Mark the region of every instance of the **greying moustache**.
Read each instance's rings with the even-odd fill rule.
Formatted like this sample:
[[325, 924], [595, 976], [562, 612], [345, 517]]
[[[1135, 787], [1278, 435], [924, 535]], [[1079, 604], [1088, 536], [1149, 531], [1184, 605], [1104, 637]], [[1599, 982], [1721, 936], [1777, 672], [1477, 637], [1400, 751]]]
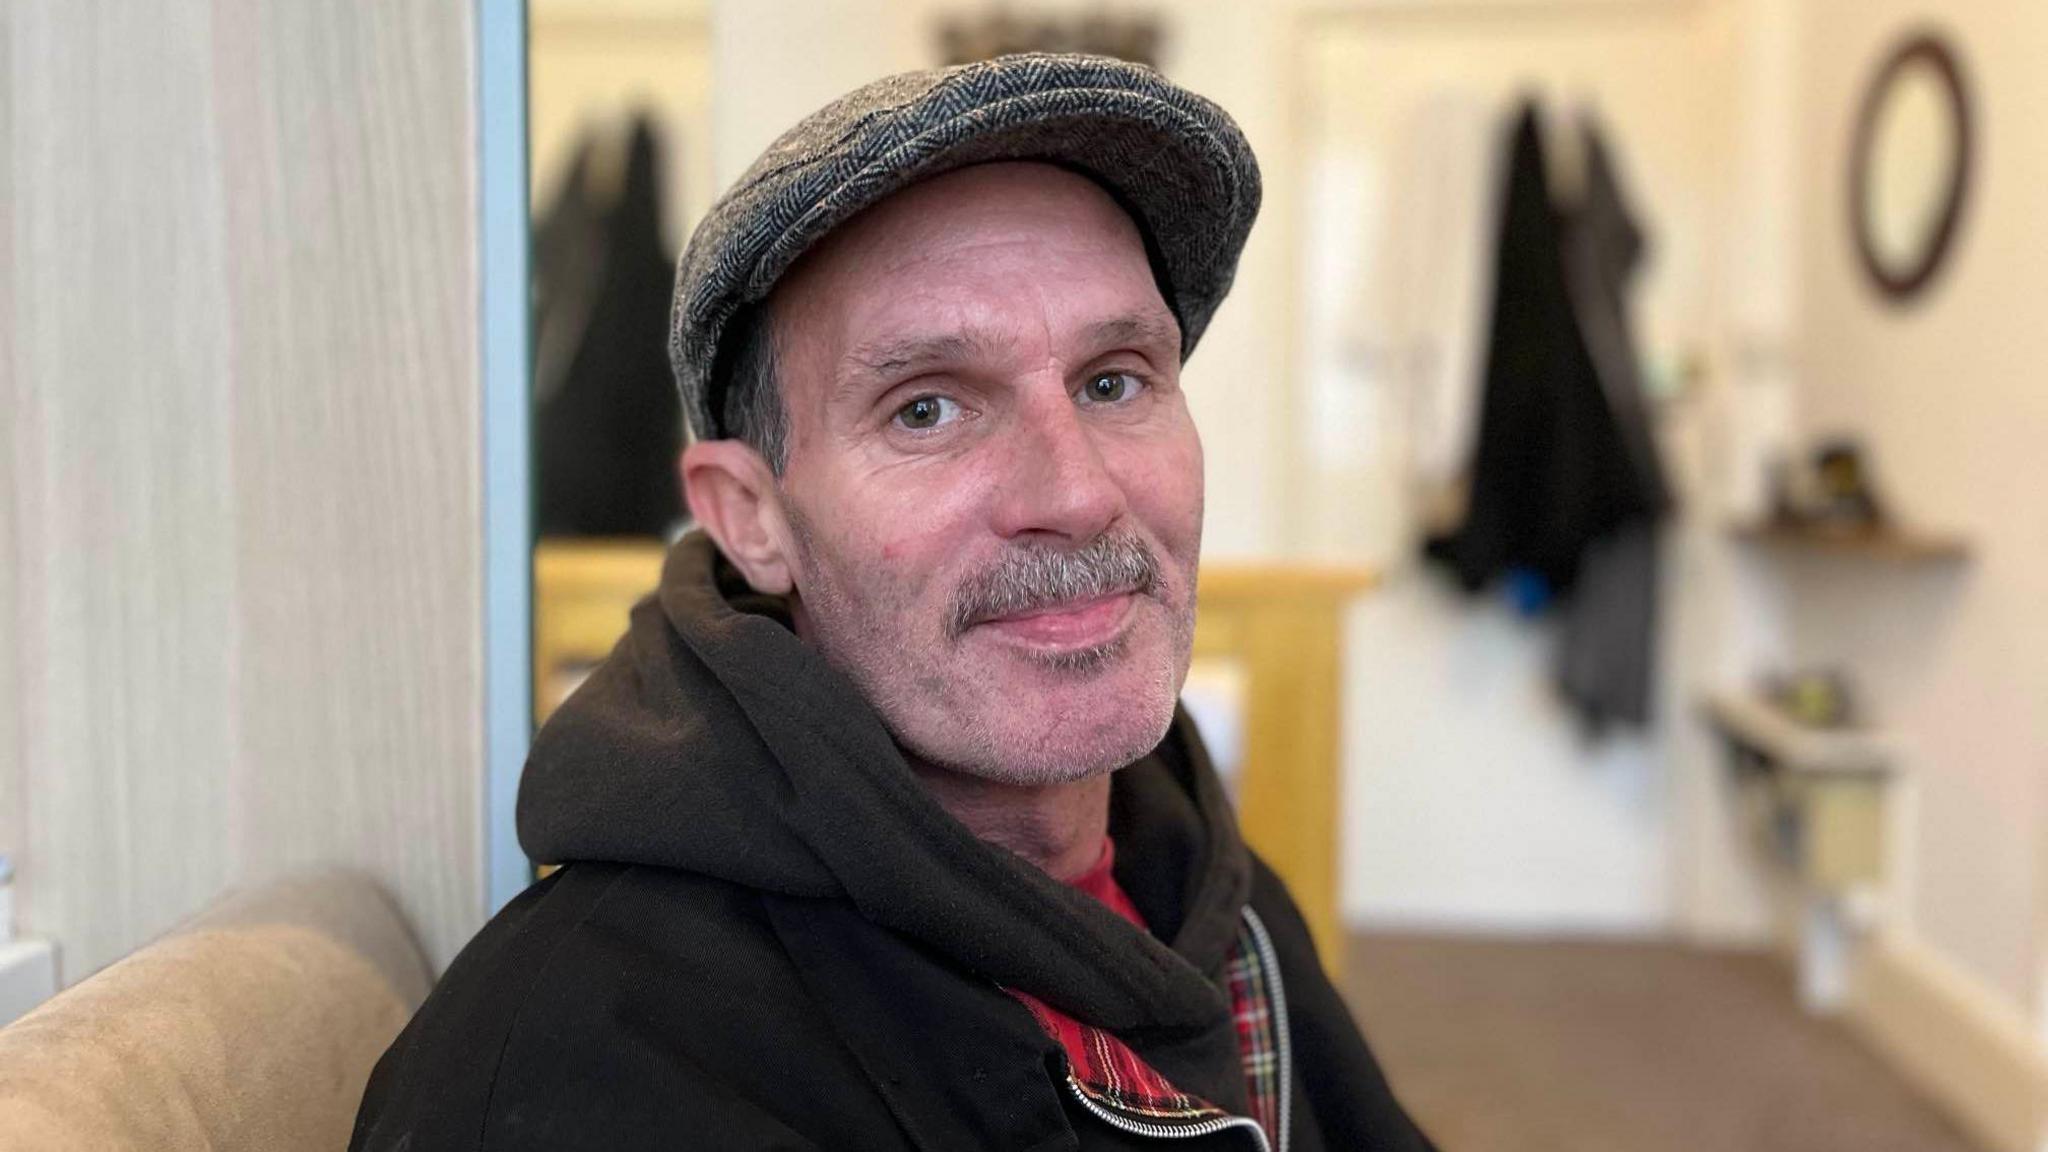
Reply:
[[950, 623], [950, 634], [957, 637], [981, 621], [1055, 607], [1064, 603], [1124, 593], [1152, 594], [1161, 580], [1157, 560], [1145, 542], [1134, 534], [1103, 535], [1078, 550], [1060, 550], [1037, 544], [1019, 545], [987, 571], [970, 578], [960, 589]]

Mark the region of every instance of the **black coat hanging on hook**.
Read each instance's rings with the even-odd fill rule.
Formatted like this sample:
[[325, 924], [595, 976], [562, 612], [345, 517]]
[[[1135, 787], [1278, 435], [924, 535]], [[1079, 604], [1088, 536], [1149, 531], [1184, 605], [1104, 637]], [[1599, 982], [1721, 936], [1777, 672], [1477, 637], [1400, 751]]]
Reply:
[[680, 407], [665, 348], [673, 262], [663, 245], [661, 179], [663, 149], [654, 125], [643, 116], [632, 127], [616, 198], [607, 204], [591, 171], [597, 149], [586, 143], [560, 197], [536, 229], [535, 470], [537, 532], [541, 536], [661, 536], [684, 515], [674, 463], [682, 442]]
[[1512, 137], [1496, 262], [1495, 299], [1466, 518], [1453, 534], [1431, 543], [1431, 554], [1449, 564], [1464, 587], [1475, 592], [1507, 576], [1541, 588], [1564, 608], [1565, 630], [1558, 661], [1560, 686], [1589, 723], [1646, 721], [1649, 711], [1656, 574], [1654, 526], [1671, 503], [1646, 408], [1641, 368], [1624, 304], [1647, 243], [1626, 204], [1603, 138], [1590, 119], [1582, 120], [1585, 168], [1581, 201], [1561, 206], [1552, 198], [1538, 108], [1531, 102], [1519, 109]]

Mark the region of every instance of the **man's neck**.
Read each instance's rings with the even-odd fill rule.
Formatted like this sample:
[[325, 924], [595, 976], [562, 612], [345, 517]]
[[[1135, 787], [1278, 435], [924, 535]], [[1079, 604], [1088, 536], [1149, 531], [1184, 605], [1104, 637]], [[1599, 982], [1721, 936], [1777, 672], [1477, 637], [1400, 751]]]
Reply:
[[1030, 786], [1009, 785], [930, 766], [912, 758], [913, 769], [941, 806], [978, 837], [1008, 849], [1063, 883], [1079, 878], [1098, 862], [1107, 831], [1110, 776], [1106, 773], [1071, 783]]

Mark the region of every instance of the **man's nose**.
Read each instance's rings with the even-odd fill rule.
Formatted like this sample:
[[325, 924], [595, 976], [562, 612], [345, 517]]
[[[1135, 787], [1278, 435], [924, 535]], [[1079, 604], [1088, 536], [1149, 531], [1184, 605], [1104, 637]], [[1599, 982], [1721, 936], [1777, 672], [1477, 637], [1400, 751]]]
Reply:
[[995, 528], [1005, 539], [1036, 531], [1057, 535], [1081, 544], [1098, 537], [1124, 512], [1126, 501], [1121, 486], [1107, 465], [1099, 440], [1071, 396], [1050, 389], [1029, 399], [1019, 410], [1019, 424], [1009, 439], [1006, 474], [1000, 481]]

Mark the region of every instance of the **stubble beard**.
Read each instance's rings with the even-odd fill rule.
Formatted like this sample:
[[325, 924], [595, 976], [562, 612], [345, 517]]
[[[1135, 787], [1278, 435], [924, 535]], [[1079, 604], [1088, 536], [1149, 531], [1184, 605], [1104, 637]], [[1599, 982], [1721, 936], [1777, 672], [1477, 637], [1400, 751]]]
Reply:
[[[1144, 541], [1128, 531], [1067, 551], [1025, 545], [961, 581], [944, 620], [918, 620], [914, 605], [863, 598], [841, 583], [818, 534], [793, 508], [789, 517], [801, 549], [799, 591], [812, 642], [832, 665], [851, 678], [905, 752], [930, 766], [1011, 786], [1036, 787], [1078, 781], [1120, 768], [1149, 752], [1168, 731], [1192, 649], [1193, 593], [1166, 576]], [[995, 714], [1008, 706], [993, 688], [967, 681], [977, 673], [945, 658], [972, 641], [977, 620], [1126, 589], [1139, 598], [1138, 610], [1158, 609], [1164, 618], [1166, 651], [1127, 699], [1105, 701], [1114, 713], [1094, 712], [1022, 734], [1005, 726]], [[1016, 659], [1081, 687], [1133, 656], [1133, 628], [1098, 646], [1064, 652], [1003, 652], [993, 659]], [[889, 635], [862, 622], [906, 621], [918, 636]], [[1153, 713], [1135, 725], [1132, 707]], [[1094, 719], [1093, 733], [1075, 731]]]

